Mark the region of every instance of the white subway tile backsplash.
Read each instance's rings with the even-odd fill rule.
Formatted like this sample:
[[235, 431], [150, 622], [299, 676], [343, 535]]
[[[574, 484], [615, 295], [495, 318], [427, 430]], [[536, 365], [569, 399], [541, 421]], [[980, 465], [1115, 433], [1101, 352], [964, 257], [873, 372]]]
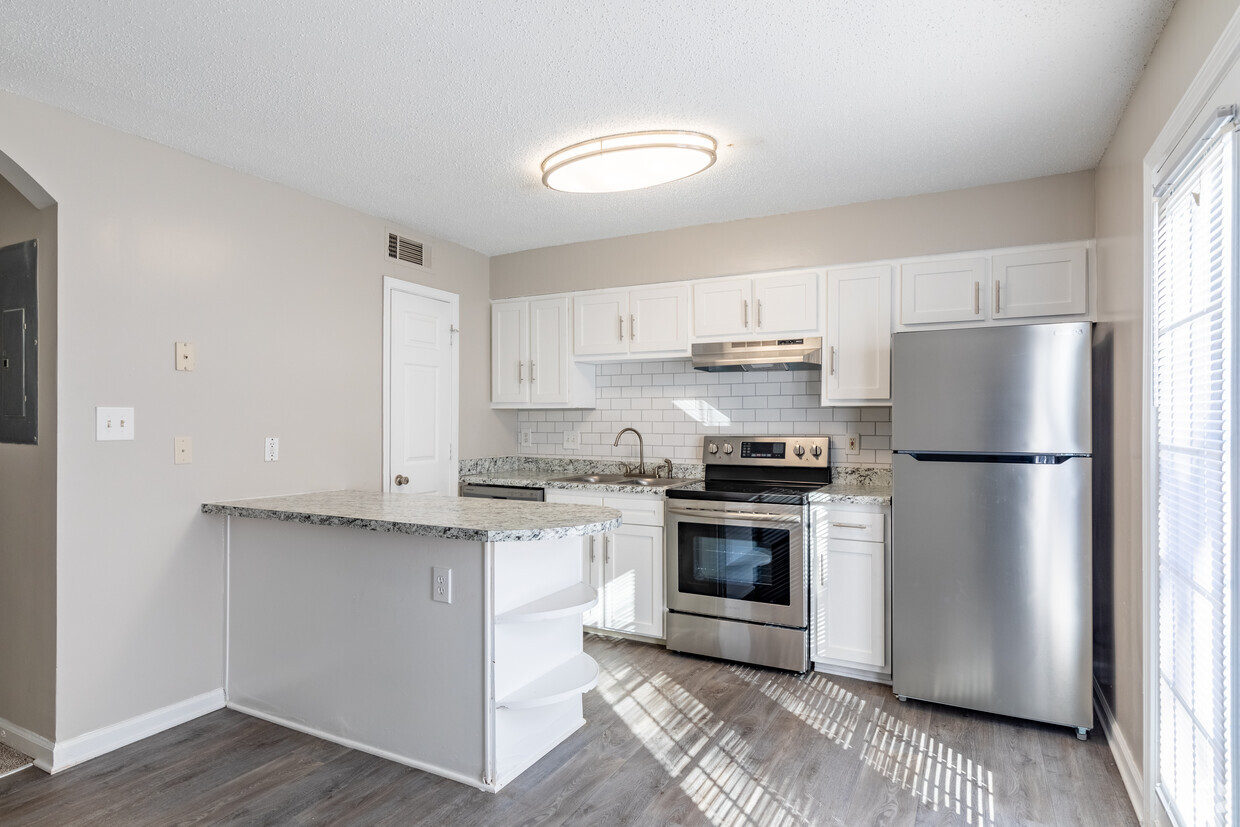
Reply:
[[[891, 465], [891, 427], [889, 407], [824, 408], [820, 406], [821, 381], [818, 373], [802, 375], [752, 372], [718, 373], [695, 371], [687, 359], [661, 361], [607, 363], [596, 366], [597, 408], [590, 410], [531, 410], [518, 412], [518, 430], [531, 430], [533, 443], [525, 454], [615, 458], [630, 462], [636, 460], [636, 440], [612, 447], [615, 433], [625, 426], [634, 426], [643, 434], [647, 457], [700, 463], [704, 435], [824, 435], [832, 437], [831, 462], [846, 465]], [[563, 432], [580, 431], [582, 448], [571, 452], [563, 447]], [[858, 434], [861, 450], [856, 454], [844, 454], [846, 434]]]

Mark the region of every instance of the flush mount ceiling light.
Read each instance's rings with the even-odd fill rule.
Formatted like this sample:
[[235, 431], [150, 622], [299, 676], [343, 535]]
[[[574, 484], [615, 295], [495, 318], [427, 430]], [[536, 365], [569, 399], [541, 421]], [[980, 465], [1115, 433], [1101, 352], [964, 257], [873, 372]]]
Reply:
[[577, 193], [601, 193], [634, 190], [681, 179], [703, 171], [715, 163], [717, 143], [712, 137], [698, 132], [669, 130], [626, 133], [583, 141], [556, 152], [546, 158], [542, 164], [544, 185], [554, 190]]

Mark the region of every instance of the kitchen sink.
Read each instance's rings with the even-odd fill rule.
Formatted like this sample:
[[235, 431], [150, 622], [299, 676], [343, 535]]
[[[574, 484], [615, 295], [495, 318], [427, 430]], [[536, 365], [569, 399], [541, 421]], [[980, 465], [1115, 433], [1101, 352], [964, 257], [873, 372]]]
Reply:
[[620, 474], [583, 474], [551, 479], [550, 482], [556, 482], [590, 484], [629, 485], [652, 487], [667, 487], [684, 483], [690, 480], [682, 478], [661, 478], [650, 476], [627, 476]]

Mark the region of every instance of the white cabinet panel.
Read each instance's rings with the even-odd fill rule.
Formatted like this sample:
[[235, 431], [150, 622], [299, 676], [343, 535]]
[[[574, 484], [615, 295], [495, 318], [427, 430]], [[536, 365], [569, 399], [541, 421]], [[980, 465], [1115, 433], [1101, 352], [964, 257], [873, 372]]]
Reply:
[[610, 291], [574, 296], [573, 305], [574, 354], [578, 356], [624, 354], [628, 352], [629, 296], [628, 291]]
[[569, 399], [568, 376], [568, 360], [565, 353], [565, 347], [568, 340], [568, 299], [551, 299], [530, 301], [530, 339], [529, 362], [530, 404], [568, 403]]
[[1087, 252], [1085, 246], [1078, 246], [996, 256], [992, 257], [992, 317], [997, 319], [1084, 314], [1088, 312]]
[[819, 278], [816, 272], [756, 277], [753, 282], [754, 309], [753, 320], [753, 331], [759, 335], [796, 332], [811, 332], [818, 327], [818, 313], [819, 301], [818, 286]]
[[607, 629], [656, 637], [663, 637], [663, 530], [657, 526], [623, 525], [608, 535], [608, 546], [604, 569], [604, 624]]
[[528, 390], [526, 386], [526, 364], [528, 360], [529, 326], [529, 310], [527, 301], [492, 304], [492, 338], [491, 342], [492, 386], [492, 403], [520, 403], [528, 400]]
[[985, 258], [970, 258], [958, 260], [917, 262], [901, 265], [900, 321], [904, 324], [911, 324], [984, 321], [988, 288]]
[[599, 593], [599, 600], [595, 606], [583, 613], [583, 625], [590, 627], [600, 627], [603, 623], [603, 606], [604, 576], [603, 572], [605, 535], [598, 534], [584, 537], [582, 541], [583, 571], [587, 583]]
[[811, 658], [819, 669], [886, 678], [890, 674], [889, 623], [888, 545], [885, 540], [889, 510], [881, 506], [827, 504], [812, 506], [813, 599], [812, 603]]
[[629, 291], [629, 352], [687, 351], [688, 347], [688, 285]]
[[880, 265], [827, 272], [827, 298], [826, 351], [824, 359], [823, 405], [859, 402], [890, 401], [891, 299], [891, 266]]
[[750, 311], [752, 296], [752, 281], [748, 279], [716, 279], [693, 284], [694, 335], [699, 337], [742, 334], [748, 332], [751, 324]]

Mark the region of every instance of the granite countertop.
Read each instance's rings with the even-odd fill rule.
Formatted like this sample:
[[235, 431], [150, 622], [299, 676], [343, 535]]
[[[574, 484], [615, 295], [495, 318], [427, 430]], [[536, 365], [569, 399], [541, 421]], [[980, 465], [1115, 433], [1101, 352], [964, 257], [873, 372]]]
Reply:
[[530, 541], [589, 535], [615, 529], [621, 524], [621, 511], [599, 506], [509, 501], [345, 490], [221, 502], [206, 503], [201, 507], [204, 513], [346, 527], [479, 542]]
[[891, 485], [860, 484], [847, 482], [829, 484], [808, 496], [811, 503], [844, 503], [890, 505], [892, 500]]
[[[603, 493], [629, 493], [646, 494], [663, 498], [667, 489], [676, 485], [649, 486], [619, 482], [615, 483], [589, 483], [556, 481], [557, 477], [569, 476], [570, 472], [559, 471], [543, 472], [519, 470], [520, 471], [499, 471], [461, 476], [460, 482], [466, 484], [495, 485], [518, 487], [584, 491]], [[695, 482], [694, 478], [684, 478], [677, 485]]]

